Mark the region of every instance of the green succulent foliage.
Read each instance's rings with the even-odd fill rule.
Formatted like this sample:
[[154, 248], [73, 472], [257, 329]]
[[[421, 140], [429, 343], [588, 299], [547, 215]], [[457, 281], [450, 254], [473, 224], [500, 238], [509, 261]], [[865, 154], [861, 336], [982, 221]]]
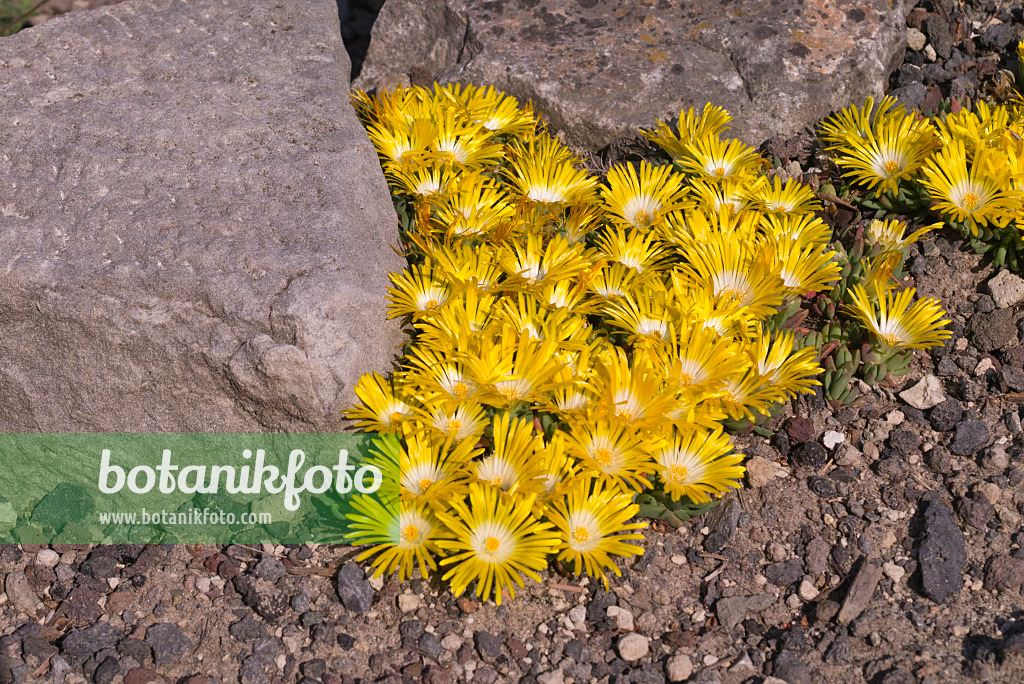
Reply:
[[674, 529], [680, 526], [692, 518], [702, 515], [717, 506], [722, 501], [720, 499], [701, 504], [696, 504], [686, 497], [681, 497], [678, 501], [674, 501], [664, 492], [651, 490], [637, 496], [635, 502], [640, 508], [637, 517], [663, 521]]

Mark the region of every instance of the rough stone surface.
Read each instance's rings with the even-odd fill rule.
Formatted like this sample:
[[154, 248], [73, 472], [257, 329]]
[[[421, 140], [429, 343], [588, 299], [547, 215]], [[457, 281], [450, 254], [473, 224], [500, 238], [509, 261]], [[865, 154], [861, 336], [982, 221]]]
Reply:
[[987, 283], [988, 289], [992, 296], [993, 300], [998, 308], [1005, 308], [1013, 306], [1024, 300], [1024, 279], [1005, 269], [1000, 272]]
[[949, 596], [960, 592], [963, 587], [963, 569], [967, 562], [967, 553], [964, 538], [951, 511], [942, 501], [938, 492], [928, 492], [920, 499], [923, 509], [923, 535], [920, 546], [918, 560], [921, 572], [921, 581], [925, 595], [940, 603], [944, 603]]
[[373, 590], [363, 571], [357, 564], [350, 562], [342, 566], [337, 575], [337, 589], [339, 597], [347, 610], [357, 613], [363, 613], [371, 609], [373, 597]]
[[693, 671], [693, 665], [691, 660], [686, 654], [679, 654], [668, 659], [665, 666], [666, 676], [670, 682], [682, 682], [689, 678]]
[[881, 578], [883, 571], [879, 564], [866, 560], [858, 571], [851, 584], [837, 617], [837, 621], [844, 625], [848, 624], [859, 616], [869, 604], [873, 594]]
[[987, 443], [990, 437], [990, 431], [988, 425], [980, 420], [971, 419], [957, 423], [954, 439], [950, 447], [951, 451], [957, 455], [968, 456], [972, 455]]
[[339, 31], [337, 5], [329, 0], [284, 4], [221, 0], [129, 0], [121, 4], [71, 14], [0, 41], [0, 119], [8, 122], [0, 163], [0, 326], [0, 396], [6, 397], [0, 427], [7, 431], [232, 431], [333, 429], [342, 425], [339, 409], [351, 402], [353, 383], [362, 372], [387, 369], [401, 338], [397, 324], [385, 324], [387, 272], [403, 266], [389, 245], [396, 240], [395, 217], [378, 159], [346, 98], [348, 62]]
[[704, 541], [704, 547], [708, 552], [715, 553], [721, 550], [735, 535], [739, 518], [741, 513], [741, 507], [737, 499], [731, 496], [719, 506], [712, 510], [705, 519], [710, 532]]
[[645, 636], [634, 632], [626, 634], [619, 638], [618, 643], [618, 650], [620, 657], [627, 661], [631, 662], [639, 660], [649, 653], [649, 639]]
[[909, 405], [920, 410], [924, 410], [932, 408], [945, 400], [942, 385], [938, 378], [929, 374], [907, 390], [900, 392], [899, 396]]
[[1002, 591], [1020, 593], [1024, 582], [1024, 559], [1005, 557], [990, 558], [986, 564], [984, 578], [985, 588], [991, 591]]
[[[763, 4], [754, 0], [717, 4], [688, 4], [665, 11], [648, 4], [624, 5], [613, 0], [555, 0], [543, 3], [514, 0], [389, 0], [374, 26], [371, 44], [359, 86], [372, 86], [369, 80], [397, 70], [415, 77], [417, 71], [445, 80], [496, 86], [517, 97], [533, 101], [556, 131], [563, 130], [569, 144], [596, 150], [659, 119], [677, 116], [681, 107], [702, 107], [708, 101], [725, 107], [735, 116], [734, 133], [754, 145], [773, 135], [792, 136], [818, 118], [870, 94], [879, 95], [905, 51], [905, 2], [843, 0], [817, 6], [811, 12], [798, 3], [786, 1], [766, 12]], [[452, 12], [466, 20], [462, 49], [454, 50], [463, 24], [450, 16]], [[450, 62], [445, 69], [439, 62], [444, 55]]]
[[979, 350], [987, 352], [1010, 347], [1017, 343], [1017, 333], [1015, 325], [1015, 312], [1011, 309], [998, 309], [994, 312], [977, 314], [971, 318], [970, 327], [974, 344]]
[[104, 649], [110, 648], [116, 645], [121, 636], [121, 632], [110, 623], [100, 622], [92, 626], [70, 632], [64, 637], [61, 647], [64, 654], [77, 658], [86, 658]]
[[719, 599], [715, 607], [720, 624], [729, 630], [734, 628], [747, 617], [751, 617], [767, 609], [775, 603], [775, 597], [768, 593], [751, 596], [739, 596]]
[[154, 661], [159, 664], [176, 662], [192, 648], [192, 643], [181, 631], [177, 625], [165, 622], [152, 625], [146, 631], [146, 642], [153, 651]]

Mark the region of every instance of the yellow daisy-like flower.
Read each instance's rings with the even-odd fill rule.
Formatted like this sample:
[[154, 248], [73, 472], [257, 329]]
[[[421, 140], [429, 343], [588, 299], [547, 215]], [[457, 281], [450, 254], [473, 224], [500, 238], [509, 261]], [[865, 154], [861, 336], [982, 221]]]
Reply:
[[899, 183], [915, 177], [932, 150], [933, 140], [930, 124], [919, 124], [911, 115], [902, 118], [883, 121], [872, 130], [868, 138], [848, 138], [841, 144], [833, 148], [836, 152], [835, 161], [844, 171], [844, 176], [875, 190], [878, 197], [885, 192], [896, 193]]
[[612, 220], [635, 229], [646, 230], [661, 220], [664, 216], [685, 206], [683, 201], [686, 195], [682, 177], [676, 174], [669, 165], [656, 167], [642, 160], [639, 171], [632, 165], [616, 165], [608, 173], [607, 184], [601, 191], [604, 205]]
[[645, 475], [654, 471], [648, 450], [654, 445], [645, 443], [635, 431], [625, 425], [602, 421], [594, 423], [584, 419], [570, 426], [568, 448], [573, 455], [582, 461], [585, 468], [599, 474], [605, 481], [638, 492], [648, 484]]
[[507, 412], [494, 417], [493, 426], [493, 452], [474, 465], [475, 477], [484, 484], [497, 488], [505, 493], [521, 497], [525, 495], [537, 493], [545, 484], [545, 474], [543, 470], [543, 461], [536, 454], [543, 449], [543, 443], [539, 436], [534, 434], [532, 421], [520, 419], [511, 419]]
[[732, 118], [724, 108], [707, 103], [699, 115], [693, 107], [688, 110], [680, 109], [675, 132], [666, 122], [658, 122], [652, 131], [640, 130], [643, 135], [666, 151], [677, 161], [690, 157], [690, 143], [696, 139], [703, 139], [718, 136], [727, 129]]
[[835, 282], [840, 279], [840, 268], [834, 259], [836, 252], [824, 250], [821, 246], [813, 244], [805, 244], [798, 240], [784, 239], [777, 242], [775, 246], [775, 257], [783, 283], [791, 295], [798, 295], [807, 292], [820, 292], [830, 290]]
[[868, 140], [876, 126], [885, 121], [900, 120], [908, 115], [902, 105], [898, 105], [898, 99], [890, 95], [883, 98], [876, 108], [874, 98], [868, 96], [862, 108], [852, 104], [820, 125], [821, 137], [833, 148], [849, 144], [853, 140]]
[[427, 427], [434, 429], [437, 433], [450, 440], [457, 443], [470, 438], [475, 442], [483, 433], [487, 424], [483, 408], [475, 402], [454, 402], [449, 400], [436, 404], [430, 409], [429, 414], [424, 422]]
[[784, 185], [776, 175], [771, 184], [765, 183], [756, 183], [751, 192], [752, 197], [767, 214], [789, 214], [799, 216], [811, 214], [816, 211], [821, 210], [822, 206], [811, 187], [792, 178], [787, 179]]
[[646, 272], [659, 270], [663, 265], [663, 260], [667, 255], [665, 247], [659, 243], [653, 232], [629, 231], [619, 228], [614, 231], [609, 231], [596, 238], [595, 242], [602, 256], [608, 260], [617, 262], [641, 274]]
[[630, 496], [592, 477], [581, 477], [564, 499], [555, 501], [547, 514], [560, 534], [558, 561], [571, 561], [576, 575], [585, 571], [589, 576], [601, 579], [607, 591], [608, 585], [607, 570], [621, 577], [621, 572], [612, 560], [612, 556], [627, 557], [643, 554], [643, 547], [626, 542], [642, 540], [643, 536], [634, 531], [645, 528], [647, 523], [627, 523], [640, 510]]
[[411, 266], [400, 274], [388, 274], [394, 286], [388, 289], [388, 318], [394, 318], [409, 314], [415, 317], [421, 317], [428, 312], [432, 312], [445, 304], [451, 295], [451, 289], [442, 276], [435, 272], [432, 264], [428, 261], [423, 264]]
[[493, 596], [496, 603], [501, 604], [504, 590], [514, 599], [516, 586], [524, 587], [523, 574], [539, 582], [538, 571], [546, 567], [548, 555], [556, 550], [560, 540], [551, 523], [538, 522], [531, 513], [533, 496], [520, 503], [503, 499], [499, 490], [474, 483], [470, 487], [468, 500], [456, 499], [449, 502], [449, 510], [437, 512], [437, 517], [446, 525], [453, 538], [438, 540], [438, 546], [451, 555], [440, 561], [441, 567], [449, 567], [441, 579], [450, 581], [453, 595], [461, 595], [472, 582], [477, 582], [476, 595], [483, 599]]
[[380, 432], [393, 432], [398, 430], [404, 421], [416, 413], [416, 409], [408, 404], [400, 397], [405, 395], [395, 385], [376, 373], [362, 375], [356, 385], [354, 391], [360, 403], [345, 412], [346, 418], [356, 421], [354, 426]]
[[466, 440], [453, 447], [450, 440], [439, 439], [420, 431], [410, 431], [406, 433], [406, 446], [389, 446], [381, 456], [399, 463], [399, 481], [401, 498], [419, 505], [428, 505], [435, 509], [440, 509], [447, 505], [449, 499], [463, 491], [469, 474], [466, 463], [477, 453], [474, 441]]
[[951, 331], [941, 329], [951, 321], [942, 317], [946, 314], [936, 298], [924, 298], [911, 303], [916, 292], [914, 288], [908, 288], [896, 293], [888, 291], [876, 303], [871, 300], [863, 286], [854, 285], [851, 291], [853, 299], [852, 313], [864, 327], [889, 349], [924, 349], [940, 345], [951, 336]]
[[373, 557], [374, 576], [390, 575], [397, 569], [399, 582], [411, 577], [414, 568], [418, 568], [422, 577], [426, 579], [429, 570], [438, 568], [434, 556], [441, 552], [436, 543], [448, 533], [428, 508], [403, 502], [399, 504], [394, 501], [383, 502], [366, 495], [357, 495], [351, 502], [354, 512], [346, 515], [351, 522], [350, 530], [345, 536], [354, 544], [373, 544], [374, 546], [358, 555], [357, 562]]
[[977, 235], [977, 226], [993, 223], [999, 226], [1005, 225], [1019, 208], [1024, 193], [1009, 187], [1008, 178], [987, 162], [990, 152], [985, 148], [978, 148], [969, 169], [963, 142], [958, 140], [949, 145], [928, 159], [924, 167], [924, 178], [922, 182], [928, 190], [939, 211], [957, 221], [967, 221], [973, 234]]
[[531, 202], [544, 205], [560, 205], [573, 203], [588, 197], [594, 191], [597, 181], [585, 171], [575, 168], [580, 161], [556, 140], [546, 135], [539, 135], [525, 144], [515, 143], [512, 147], [512, 160], [509, 166], [509, 180], [523, 198]]
[[905, 222], [899, 219], [881, 220], [876, 219], [870, 222], [866, 230], [867, 243], [880, 245], [885, 250], [902, 250], [935, 228], [941, 227], [941, 223], [932, 224], [921, 228], [909, 235], [905, 235], [907, 226]]
[[717, 137], [704, 137], [696, 140], [688, 146], [690, 156], [681, 162], [686, 171], [700, 177], [713, 181], [718, 181], [755, 173], [764, 162], [757, 150], [735, 138], [724, 140]]
[[657, 473], [665, 485], [665, 489], [675, 501], [684, 495], [696, 504], [709, 502], [711, 498], [721, 496], [729, 490], [739, 488], [745, 470], [740, 464], [743, 458], [742, 454], [730, 454], [732, 447], [728, 437], [720, 429], [713, 431], [693, 429], [671, 432], [653, 453], [657, 464]]

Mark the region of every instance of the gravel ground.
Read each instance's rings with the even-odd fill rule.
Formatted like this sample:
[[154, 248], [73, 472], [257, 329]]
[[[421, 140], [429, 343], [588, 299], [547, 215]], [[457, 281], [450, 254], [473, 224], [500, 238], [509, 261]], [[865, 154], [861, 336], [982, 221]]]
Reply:
[[[501, 607], [451, 595], [422, 581], [370, 581], [352, 561], [354, 550], [338, 547], [0, 547], [0, 684], [46, 680], [60, 684], [264, 682], [530, 682], [789, 682], [1019, 682], [1024, 680], [1024, 531], [1024, 468], [1020, 460], [1024, 389], [1024, 303], [1011, 304], [1024, 286], [941, 234], [913, 246], [909, 266], [921, 294], [940, 297], [951, 315], [953, 336], [946, 346], [919, 356], [903, 387], [868, 389], [853, 404], [833, 412], [818, 395], [795, 401], [771, 426], [774, 437], [740, 436], [737, 446], [749, 455], [747, 486], [708, 515], [676, 529], [656, 527], [647, 533], [647, 549], [606, 592], [598, 584], [553, 573]], [[1015, 65], [1005, 54], [1022, 33], [1021, 7], [995, 1], [940, 6], [924, 3], [910, 13], [911, 49], [891, 84], [900, 98], [924, 108], [952, 95], [962, 102], [1000, 88], [1000, 69]]]

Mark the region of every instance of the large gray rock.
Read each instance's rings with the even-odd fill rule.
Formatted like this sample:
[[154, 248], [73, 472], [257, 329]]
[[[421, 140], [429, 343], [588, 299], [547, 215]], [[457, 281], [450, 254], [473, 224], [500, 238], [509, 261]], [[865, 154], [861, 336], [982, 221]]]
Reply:
[[279, 3], [239, 0], [129, 0], [123, 4], [66, 15], [0, 41], [0, 239], [0, 429], [58, 431], [223, 431], [335, 429], [359, 373], [386, 370], [402, 340], [398, 325], [384, 322], [387, 273], [404, 265], [389, 245], [397, 239], [396, 219], [375, 153], [348, 102], [348, 66], [334, 0]]
[[[782, 0], [768, 4], [758, 0], [645, 4], [600, 0], [387, 0], [373, 29], [370, 47], [357, 87], [372, 87], [394, 73], [432, 72], [437, 79], [496, 86], [524, 100], [533, 100], [555, 129], [564, 131], [568, 143], [595, 149], [661, 119], [678, 115], [680, 107], [702, 107], [708, 101], [725, 107], [736, 117], [733, 134], [755, 144], [772, 135], [792, 135], [827, 113], [870, 95], [880, 95], [905, 49], [905, 0], [842, 0], [810, 6], [798, 0]], [[462, 23], [451, 18], [452, 12], [463, 18], [467, 29], [461, 34]], [[449, 47], [465, 35], [460, 50]], [[448, 55], [449, 65], [439, 64], [440, 55]]]

